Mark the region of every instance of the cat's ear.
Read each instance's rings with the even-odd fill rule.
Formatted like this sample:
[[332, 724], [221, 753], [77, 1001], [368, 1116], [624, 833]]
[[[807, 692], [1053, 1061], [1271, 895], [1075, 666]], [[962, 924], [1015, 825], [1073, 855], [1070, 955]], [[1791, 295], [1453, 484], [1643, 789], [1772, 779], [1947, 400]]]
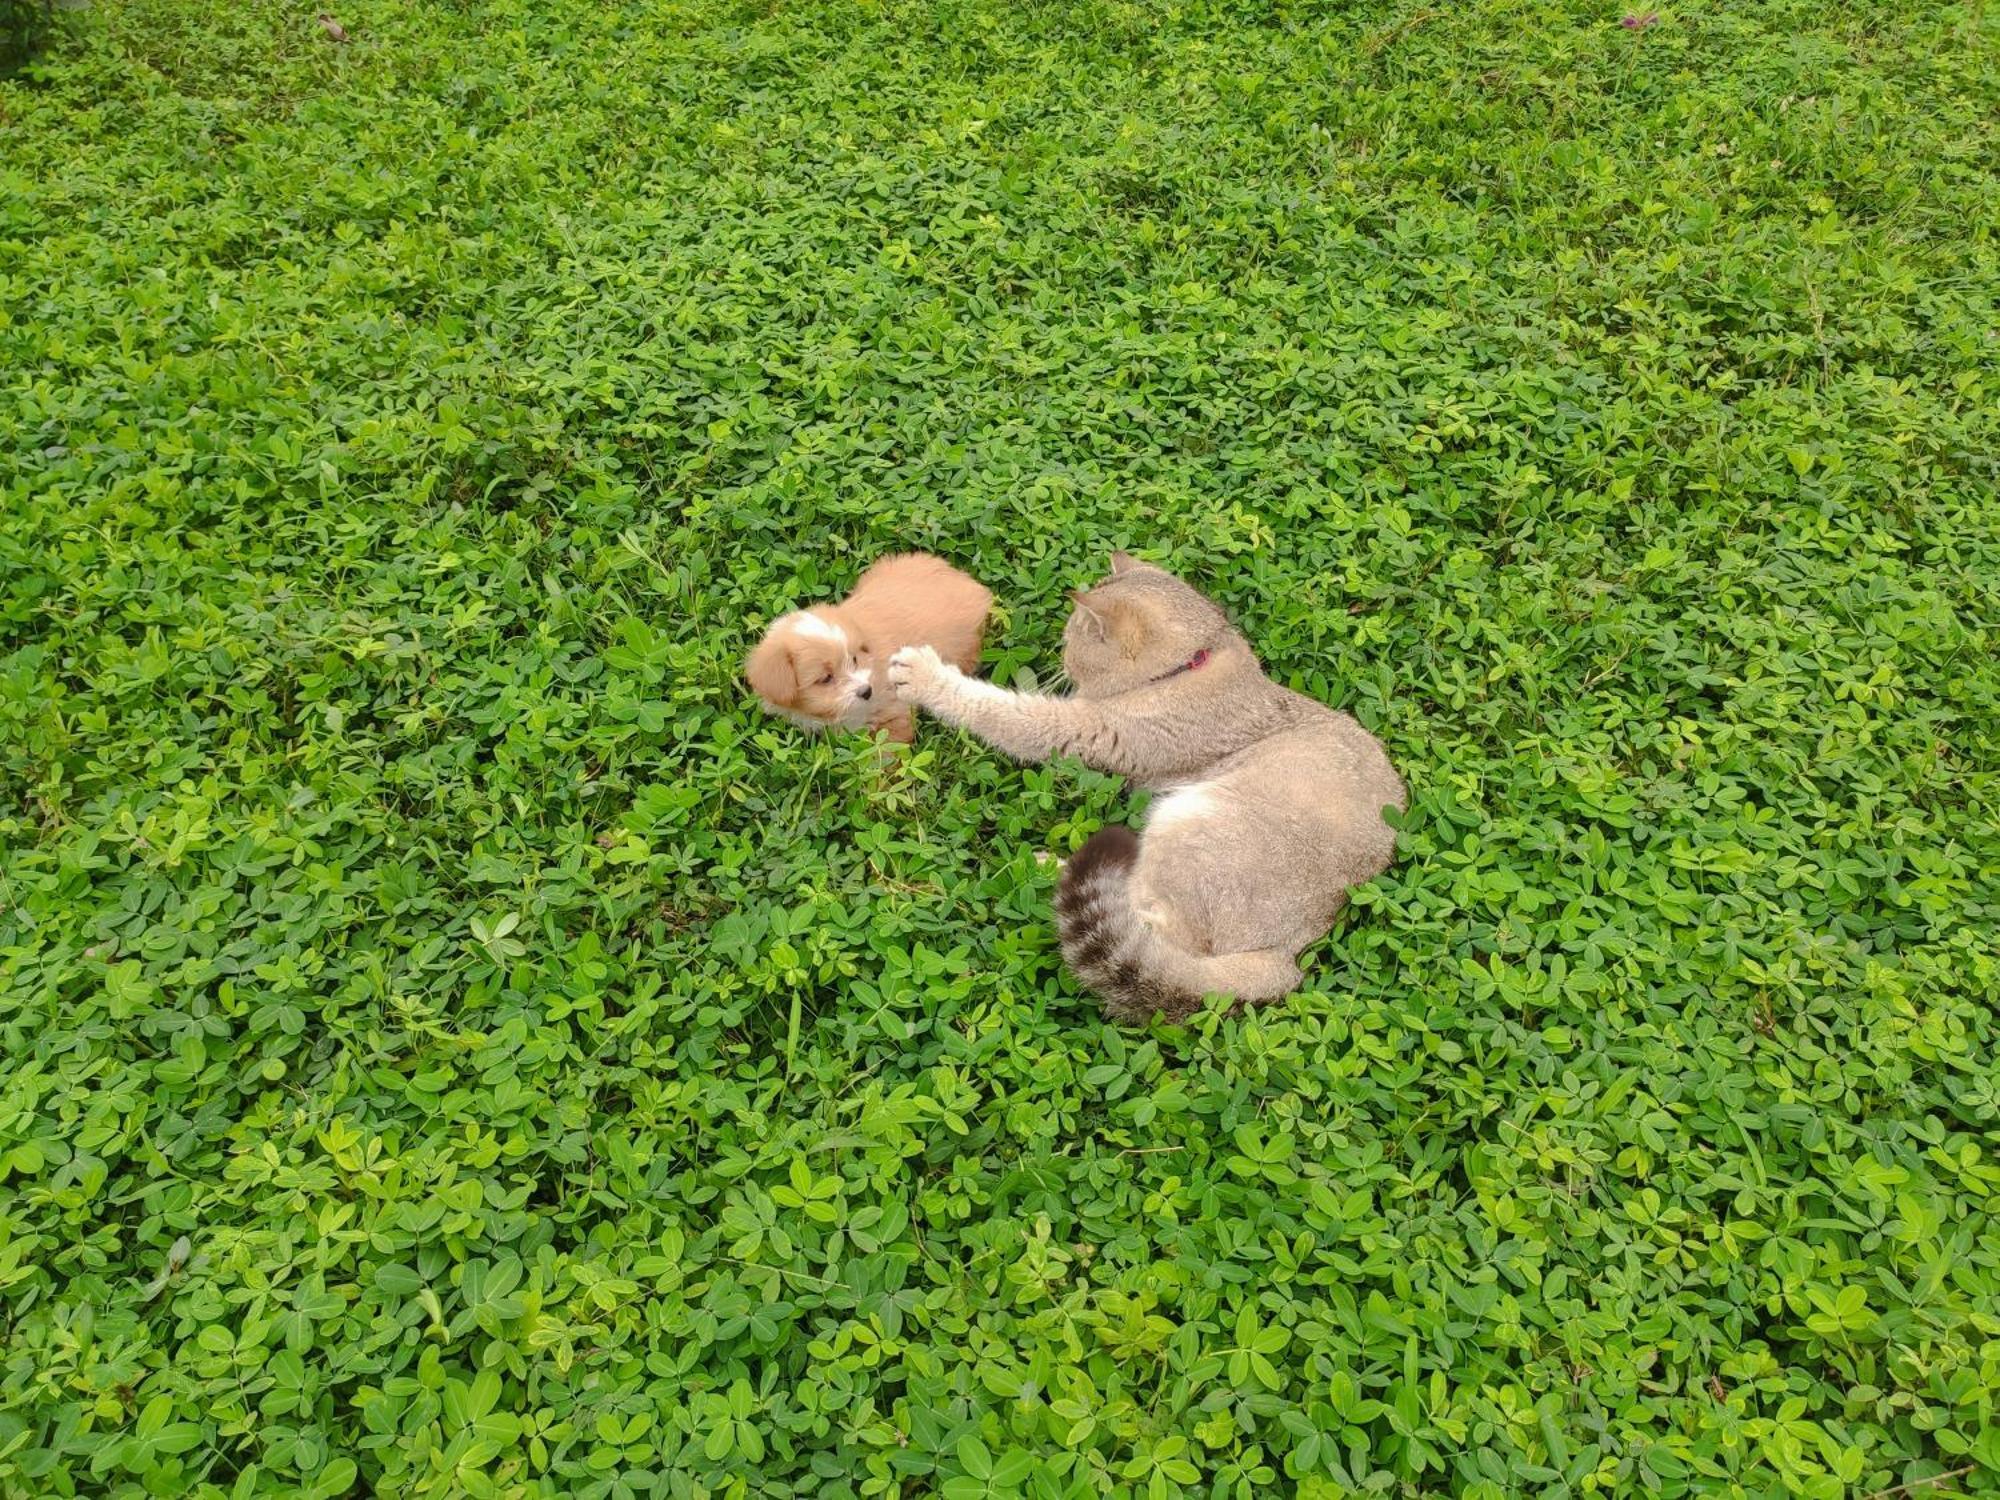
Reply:
[[1114, 577], [1128, 572], [1144, 565], [1129, 554], [1121, 550], [1113, 553], [1111, 559], [1111, 573]]
[[1103, 613], [1090, 602], [1088, 592], [1081, 590], [1073, 590], [1070, 595], [1073, 605], [1073, 617], [1096, 638], [1102, 639], [1106, 633]]
[[1139, 656], [1145, 645], [1151, 627], [1143, 609], [1132, 600], [1121, 600], [1114, 594], [1098, 607], [1104, 633], [1128, 658]]

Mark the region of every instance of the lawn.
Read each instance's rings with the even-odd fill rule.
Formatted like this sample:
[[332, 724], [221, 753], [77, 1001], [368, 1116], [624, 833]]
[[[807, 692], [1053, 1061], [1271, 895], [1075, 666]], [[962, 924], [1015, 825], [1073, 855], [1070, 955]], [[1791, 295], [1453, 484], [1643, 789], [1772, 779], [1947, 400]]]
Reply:
[[[97, 0], [0, 96], [0, 1493], [10, 1496], [1733, 1496], [2000, 1493], [2000, 10], [1931, 4], [1308, 3], [1283, 0], [341, 1], [324, 25], [314, 5]], [[834, 596], [886, 549], [938, 550], [996, 589], [987, 668], [1001, 682], [1051, 681], [1067, 599], [1121, 544], [1175, 568], [1229, 606], [1276, 676], [1375, 728], [1414, 789], [1399, 859], [1312, 954], [1306, 990], [1268, 1011], [1145, 1030], [1107, 1026], [1057, 961], [1051, 863], [1144, 798], [1074, 764], [1021, 769], [934, 722], [894, 761], [758, 713], [737, 676], [745, 647], [781, 608]]]

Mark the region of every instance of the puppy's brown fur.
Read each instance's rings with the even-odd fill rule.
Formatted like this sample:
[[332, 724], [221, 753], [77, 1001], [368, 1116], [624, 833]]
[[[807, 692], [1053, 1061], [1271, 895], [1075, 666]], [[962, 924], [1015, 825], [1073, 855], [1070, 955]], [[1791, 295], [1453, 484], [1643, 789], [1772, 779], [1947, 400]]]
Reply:
[[907, 744], [913, 737], [912, 709], [898, 698], [882, 674], [891, 655], [906, 645], [929, 645], [945, 661], [970, 674], [977, 670], [982, 634], [992, 597], [986, 587], [934, 556], [911, 554], [882, 558], [865, 571], [846, 600], [788, 614], [775, 622], [745, 663], [746, 680], [768, 708], [810, 728], [867, 728], [881, 731], [893, 740]]

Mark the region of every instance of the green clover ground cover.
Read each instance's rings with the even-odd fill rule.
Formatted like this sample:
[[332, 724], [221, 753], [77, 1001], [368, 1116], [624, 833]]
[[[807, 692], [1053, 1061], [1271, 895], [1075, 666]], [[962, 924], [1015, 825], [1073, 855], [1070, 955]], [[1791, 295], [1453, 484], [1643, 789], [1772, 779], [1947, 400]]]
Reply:
[[[124, 0], [89, 10], [0, 101], [0, 1494], [49, 1495], [1837, 1495], [2000, 1491], [1999, 861], [2000, 18], [1978, 6], [1690, 5], [1647, 24], [1578, 0], [1338, 7], [1281, 0], [350, 4], [339, 44], [300, 6]], [[933, 725], [900, 765], [756, 715], [734, 679], [749, 634], [779, 607], [835, 593], [884, 548], [935, 547], [996, 587], [995, 676], [1049, 675], [1065, 600], [1119, 543], [1173, 563], [1230, 605], [1279, 675], [1375, 725], [1415, 787], [1403, 858], [1318, 951], [1308, 992], [1262, 1015], [1149, 1033], [1105, 1027], [1057, 966], [1046, 864], [1139, 800], [1076, 766], [1020, 769]]]

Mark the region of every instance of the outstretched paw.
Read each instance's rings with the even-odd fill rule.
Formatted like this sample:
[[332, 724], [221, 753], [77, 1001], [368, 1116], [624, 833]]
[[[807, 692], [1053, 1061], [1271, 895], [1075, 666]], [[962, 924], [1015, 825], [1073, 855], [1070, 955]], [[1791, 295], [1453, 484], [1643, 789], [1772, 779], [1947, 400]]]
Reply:
[[891, 657], [886, 668], [887, 681], [902, 702], [929, 707], [948, 669], [931, 646], [920, 645], [901, 648]]

